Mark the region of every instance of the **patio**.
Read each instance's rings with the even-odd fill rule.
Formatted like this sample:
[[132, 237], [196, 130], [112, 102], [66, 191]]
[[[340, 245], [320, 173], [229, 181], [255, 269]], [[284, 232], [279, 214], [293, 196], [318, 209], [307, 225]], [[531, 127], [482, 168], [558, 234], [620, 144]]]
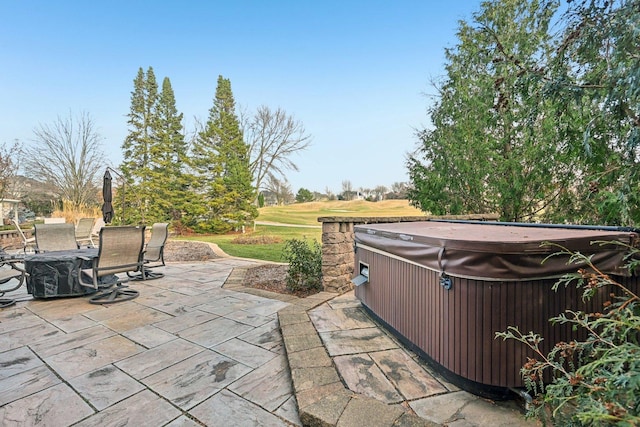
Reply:
[[222, 258], [204, 262], [167, 264], [164, 278], [130, 284], [141, 293], [137, 299], [108, 306], [90, 305], [86, 297], [39, 300], [31, 300], [24, 287], [7, 295], [25, 300], [0, 311], [0, 413], [3, 425], [88, 426], [120, 425], [179, 426], [218, 425], [288, 426], [305, 424], [350, 426], [363, 425], [448, 425], [452, 426], [499, 425], [528, 425], [513, 401], [496, 404], [459, 390], [438, 378], [364, 314], [351, 292], [341, 296], [324, 292], [304, 299], [242, 287], [243, 270], [257, 263], [250, 259]]

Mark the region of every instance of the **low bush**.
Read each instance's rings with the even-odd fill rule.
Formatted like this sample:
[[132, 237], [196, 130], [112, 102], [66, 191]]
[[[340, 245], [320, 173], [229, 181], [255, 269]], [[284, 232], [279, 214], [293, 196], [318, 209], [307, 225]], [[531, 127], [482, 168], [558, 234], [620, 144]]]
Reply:
[[322, 290], [322, 252], [321, 245], [315, 240], [309, 243], [306, 239], [291, 239], [284, 242], [283, 257], [289, 264], [287, 279], [287, 287], [290, 291], [309, 290]]
[[[573, 285], [583, 289], [583, 298], [590, 299], [599, 288], [608, 287], [610, 300], [606, 302], [602, 312], [590, 313], [568, 311], [550, 319], [553, 323], [570, 324], [574, 330], [585, 329], [588, 335], [585, 341], [558, 342], [547, 355], [542, 352], [539, 345], [543, 338], [534, 332], [523, 333], [513, 326], [506, 331], [497, 333], [497, 337], [519, 341], [534, 351], [536, 358], [530, 358], [521, 371], [527, 388], [534, 397], [534, 403], [527, 416], [540, 418], [545, 424], [568, 426], [640, 426], [640, 298], [628, 288], [600, 270], [584, 255], [563, 250], [560, 254], [569, 255], [569, 262], [581, 266], [577, 273], [565, 276], [554, 287]], [[630, 248], [627, 266], [632, 273], [638, 265], [639, 249]], [[551, 383], [544, 383], [545, 373], [551, 371]]]

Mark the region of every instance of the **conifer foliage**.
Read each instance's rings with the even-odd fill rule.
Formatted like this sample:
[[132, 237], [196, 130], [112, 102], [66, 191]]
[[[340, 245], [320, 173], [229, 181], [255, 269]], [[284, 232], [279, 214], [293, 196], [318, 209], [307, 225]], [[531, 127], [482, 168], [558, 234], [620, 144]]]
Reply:
[[408, 157], [407, 164], [412, 184], [409, 196], [414, 205], [433, 214], [499, 213], [503, 221], [532, 221], [637, 225], [640, 221], [640, 73], [640, 40], [638, 29], [640, 18], [640, 0], [575, 0], [562, 3], [558, 0], [492, 0], [483, 2], [469, 23], [461, 20], [458, 33], [459, 45], [446, 50], [446, 76], [434, 85], [437, 92], [436, 101], [429, 111], [432, 126], [419, 132], [419, 148]]
[[198, 204], [193, 204], [191, 227], [198, 231], [224, 232], [241, 227], [257, 216], [257, 209], [253, 203], [257, 195], [252, 184], [252, 175], [250, 169], [249, 146], [244, 141], [238, 118], [235, 111], [235, 103], [229, 79], [219, 76], [213, 106], [210, 110], [208, 120], [204, 128], [195, 139], [193, 149], [192, 166], [196, 176], [195, 180]]
[[124, 158], [120, 168], [127, 182], [126, 191], [126, 214], [125, 222], [151, 224], [155, 222], [174, 221], [181, 219], [188, 183], [184, 168], [187, 151], [187, 145], [183, 136], [182, 114], [177, 111], [173, 89], [168, 78], [163, 79], [162, 89], [158, 93], [158, 86], [153, 68], [149, 67], [146, 73], [140, 68], [134, 81], [134, 89], [131, 96], [131, 107], [128, 119], [130, 131], [122, 146]]

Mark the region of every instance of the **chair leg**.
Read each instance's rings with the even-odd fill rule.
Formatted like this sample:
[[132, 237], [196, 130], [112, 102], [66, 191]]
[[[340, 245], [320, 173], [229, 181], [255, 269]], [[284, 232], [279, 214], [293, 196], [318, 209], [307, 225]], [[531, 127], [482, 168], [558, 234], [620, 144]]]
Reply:
[[134, 275], [129, 275], [130, 280], [134, 281], [145, 280], [151, 280], [158, 279], [164, 277], [164, 273], [155, 272], [150, 268], [146, 267], [146, 269], [143, 265], [142, 272]]
[[139, 292], [122, 285], [118, 284], [111, 288], [105, 290], [94, 296], [89, 299], [89, 302], [93, 304], [110, 304], [120, 302], [122, 302], [133, 299], [139, 296]]
[[7, 298], [0, 298], [0, 309], [9, 307], [15, 304], [16, 302], [16, 300]]

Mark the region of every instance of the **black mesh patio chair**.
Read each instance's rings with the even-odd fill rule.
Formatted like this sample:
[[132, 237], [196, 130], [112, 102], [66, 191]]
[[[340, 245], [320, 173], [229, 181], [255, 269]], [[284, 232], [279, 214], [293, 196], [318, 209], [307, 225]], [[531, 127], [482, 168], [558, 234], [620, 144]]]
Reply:
[[[92, 287], [100, 292], [89, 299], [90, 303], [97, 304], [107, 304], [129, 300], [135, 298], [139, 295], [138, 291], [128, 288], [125, 284], [128, 280], [127, 275], [123, 278], [114, 275], [122, 273], [142, 272], [143, 266], [144, 226], [111, 226], [102, 228], [99, 235], [99, 242], [98, 257], [91, 259], [92, 267], [81, 271], [79, 283], [84, 286]], [[114, 280], [106, 285], [102, 283], [107, 276], [114, 276]]]
[[61, 223], [56, 223], [52, 224], [34, 224], [35, 244], [37, 253], [79, 249], [75, 236], [75, 228], [73, 224]]
[[168, 237], [168, 223], [154, 223], [151, 232], [151, 236], [145, 247], [143, 257], [144, 263], [143, 268], [141, 273], [136, 275], [130, 275], [132, 280], [150, 280], [164, 277], [163, 273], [156, 272], [151, 270], [153, 268], [165, 266], [164, 255], [164, 247]]

